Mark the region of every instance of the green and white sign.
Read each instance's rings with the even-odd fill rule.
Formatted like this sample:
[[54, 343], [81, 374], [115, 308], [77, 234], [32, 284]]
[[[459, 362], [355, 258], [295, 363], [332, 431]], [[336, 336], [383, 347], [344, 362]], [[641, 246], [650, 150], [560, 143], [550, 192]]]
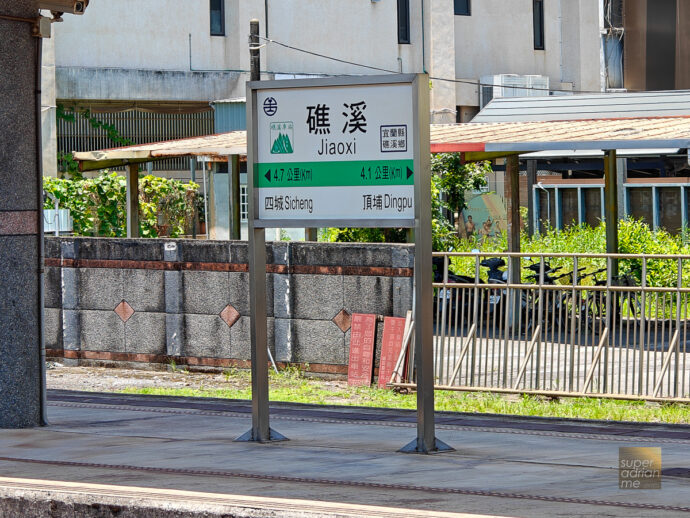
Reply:
[[404, 227], [414, 220], [414, 166], [415, 118], [413, 114], [413, 86], [409, 83], [393, 83], [344, 86], [273, 88], [260, 89], [256, 92], [254, 129], [256, 141], [254, 164], [255, 218], [262, 222], [280, 221], [282, 226], [288, 226], [290, 221], [315, 220], [372, 226], [383, 219], [393, 225], [399, 220]]

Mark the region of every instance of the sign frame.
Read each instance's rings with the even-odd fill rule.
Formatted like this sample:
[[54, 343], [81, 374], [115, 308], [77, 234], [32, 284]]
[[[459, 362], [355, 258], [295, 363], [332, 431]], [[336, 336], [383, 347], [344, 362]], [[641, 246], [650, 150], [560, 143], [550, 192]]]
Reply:
[[[454, 450], [435, 437], [433, 359], [433, 321], [431, 208], [430, 125], [429, 76], [425, 74], [392, 74], [386, 75], [286, 80], [247, 81], [247, 161], [249, 200], [249, 266], [251, 334], [252, 404], [252, 428], [237, 440], [261, 442], [287, 440], [269, 426], [269, 411], [266, 292], [266, 251], [265, 228], [331, 227], [414, 228], [415, 257], [414, 262], [415, 285], [414, 290], [415, 343], [415, 365], [417, 376], [417, 437], [399, 451], [409, 453], [435, 453]], [[412, 92], [413, 139], [406, 144], [413, 149], [414, 187], [414, 219], [294, 219], [259, 219], [259, 194], [255, 184], [255, 172], [258, 156], [257, 122], [258, 118], [257, 93], [263, 90], [319, 88], [355, 86], [394, 85], [409, 84]]]

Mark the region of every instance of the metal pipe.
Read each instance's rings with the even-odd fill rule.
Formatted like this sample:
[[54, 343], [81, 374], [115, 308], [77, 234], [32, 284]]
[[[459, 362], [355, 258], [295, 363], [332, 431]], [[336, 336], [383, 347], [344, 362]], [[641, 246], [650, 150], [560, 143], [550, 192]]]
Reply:
[[45, 312], [44, 308], [45, 290], [45, 255], [43, 209], [43, 164], [41, 122], [42, 43], [42, 38], [36, 38], [36, 54], [35, 63], [36, 67], [35, 80], [35, 114], [36, 120], [35, 124], [36, 168], [37, 223], [38, 287], [38, 306], [37, 310], [39, 333], [39, 394], [40, 426], [48, 426], [47, 408], [46, 365], [45, 336]]
[[547, 189], [543, 186], [542, 182], [538, 182], [537, 184], [538, 188], [539, 188], [545, 192], [547, 196], [547, 219], [549, 226], [551, 226], [551, 222], [550, 201], [550, 193], [548, 189]]

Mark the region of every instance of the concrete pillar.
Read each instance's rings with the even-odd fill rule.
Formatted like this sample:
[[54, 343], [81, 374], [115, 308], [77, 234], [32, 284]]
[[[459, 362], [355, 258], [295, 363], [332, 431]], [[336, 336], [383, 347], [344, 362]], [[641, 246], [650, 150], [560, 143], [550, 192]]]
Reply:
[[[429, 74], [436, 77], [451, 78], [456, 78], [455, 59], [455, 43], [454, 4], [452, 0], [435, 0], [427, 4], [429, 11], [424, 15], [428, 17], [430, 30], [426, 37], [430, 41], [429, 52], [426, 56], [428, 70]], [[436, 81], [432, 79], [432, 88], [430, 92], [431, 100], [431, 123], [456, 123], [456, 83], [444, 81]]]
[[[181, 356], [184, 337], [183, 279], [182, 271], [164, 271], [165, 294], [166, 328], [166, 354], [169, 356]], [[166, 262], [177, 262], [181, 261], [181, 251], [175, 242], [164, 242], [163, 258]]]
[[42, 82], [42, 124], [43, 176], [57, 177], [57, 140], [56, 97], [55, 60], [55, 49], [54, 38], [47, 38], [42, 40], [42, 70], [41, 74]]
[[[0, 428], [26, 428], [42, 424], [44, 373], [42, 365], [43, 280], [42, 215], [40, 211], [42, 203], [40, 137], [37, 133], [41, 129], [39, 67], [39, 40], [31, 36], [31, 25], [25, 22], [0, 19], [0, 39], [4, 50], [0, 54], [0, 132], [0, 154], [3, 158], [3, 165], [0, 169], [0, 282], [0, 401]], [[33, 0], [14, 0], [0, 4], [0, 14], [24, 18], [35, 18], [38, 13], [37, 2]]]
[[139, 172], [139, 168], [138, 164], [129, 164], [127, 172], [127, 189], [126, 198], [127, 220], [127, 238], [139, 238], [139, 188], [138, 184]]

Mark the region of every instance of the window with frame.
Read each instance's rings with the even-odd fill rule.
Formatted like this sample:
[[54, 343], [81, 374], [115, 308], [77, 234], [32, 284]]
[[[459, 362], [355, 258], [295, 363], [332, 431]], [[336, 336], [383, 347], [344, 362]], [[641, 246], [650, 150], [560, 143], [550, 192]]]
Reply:
[[533, 21], [534, 43], [534, 50], [545, 50], [544, 33], [544, 0], [533, 0]]
[[210, 0], [210, 34], [213, 36], [225, 36], [225, 17], [224, 6], [225, 0]]
[[398, 41], [399, 44], [410, 44], [410, 17], [409, 0], [397, 0]]
[[454, 0], [454, 14], [456, 15], [471, 16], [471, 0]]

